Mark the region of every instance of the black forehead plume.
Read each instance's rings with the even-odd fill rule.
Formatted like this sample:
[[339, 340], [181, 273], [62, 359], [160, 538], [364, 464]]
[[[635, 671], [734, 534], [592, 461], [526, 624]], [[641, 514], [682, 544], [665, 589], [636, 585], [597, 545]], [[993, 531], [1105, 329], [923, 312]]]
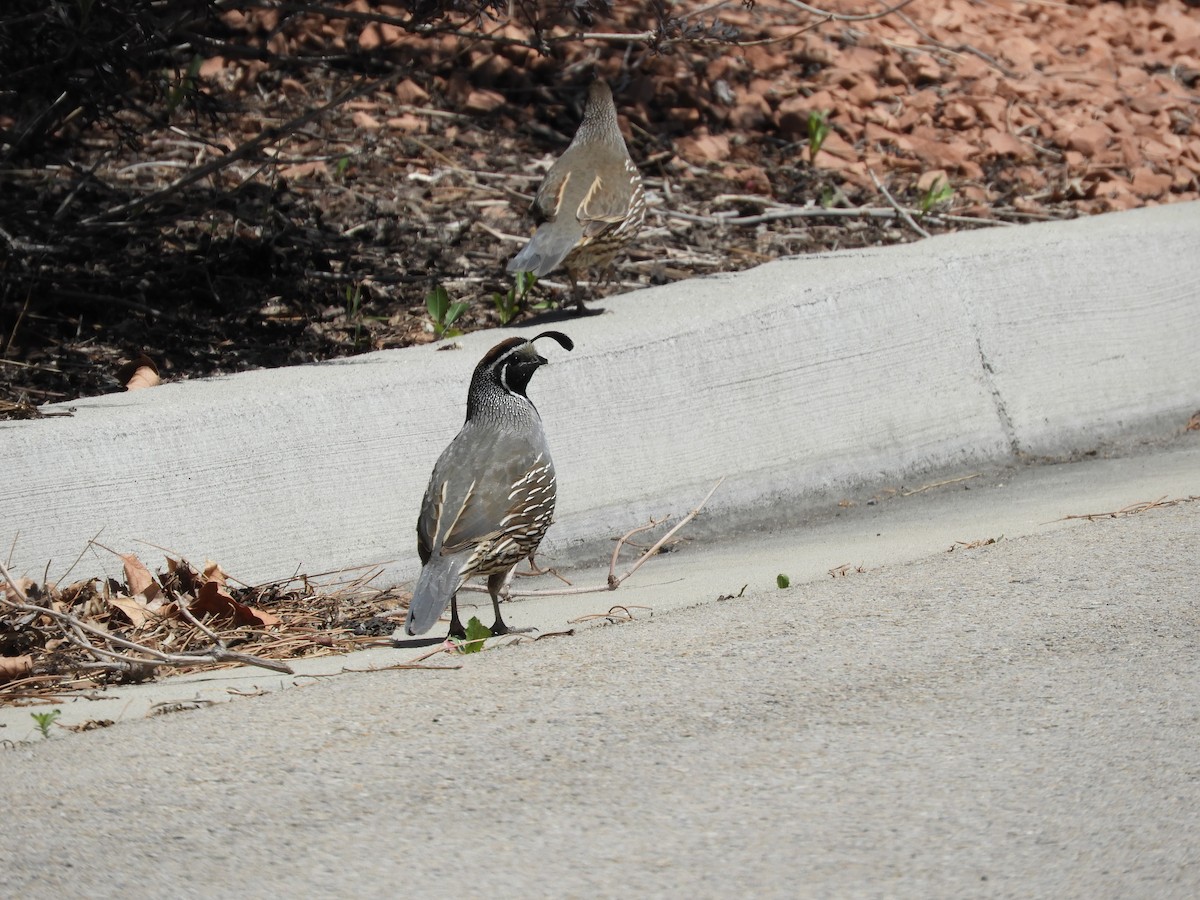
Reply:
[[546, 331], [532, 338], [531, 342], [536, 341], [542, 338], [550, 338], [554, 340], [561, 346], [568, 351], [574, 350], [574, 342], [566, 335], [557, 331]]

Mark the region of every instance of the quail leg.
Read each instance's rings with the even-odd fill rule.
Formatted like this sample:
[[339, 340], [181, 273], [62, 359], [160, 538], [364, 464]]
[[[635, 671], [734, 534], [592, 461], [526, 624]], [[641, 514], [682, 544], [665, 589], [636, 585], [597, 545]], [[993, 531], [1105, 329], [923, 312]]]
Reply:
[[511, 628], [503, 622], [499, 604], [499, 594], [507, 584], [512, 574], [511, 568], [508, 572], [491, 575], [488, 579], [488, 589], [491, 596], [495, 614], [495, 622], [491, 629], [491, 633], [495, 636], [513, 633], [527, 633], [535, 631], [535, 628]]
[[451, 597], [451, 609], [452, 613], [448, 637], [462, 640], [466, 640], [466, 631], [458, 616], [456, 598], [456, 594]]
[[578, 283], [578, 276], [587, 272], [578, 272], [568, 269], [565, 273], [570, 284], [571, 297], [576, 307], [576, 311], [579, 316], [585, 316], [596, 315], [605, 311], [602, 309], [590, 309], [585, 306], [584, 297], [585, 292], [580, 287]]
[[579, 316], [589, 316], [602, 314], [605, 310], [602, 308], [587, 308], [584, 302], [583, 292], [577, 288], [573, 293], [576, 307], [576, 311]]

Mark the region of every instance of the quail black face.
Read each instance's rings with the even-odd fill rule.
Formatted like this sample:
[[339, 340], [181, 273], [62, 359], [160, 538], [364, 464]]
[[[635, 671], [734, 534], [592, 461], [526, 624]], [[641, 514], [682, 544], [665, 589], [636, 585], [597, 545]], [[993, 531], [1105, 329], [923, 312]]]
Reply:
[[549, 361], [536, 352], [532, 344], [526, 342], [518, 345], [504, 358], [499, 361], [495, 369], [495, 375], [498, 383], [508, 392], [524, 396], [530, 380], [537, 369]]
[[534, 341], [547, 337], [552, 339], [568, 350], [573, 350], [573, 343], [569, 337], [557, 331], [548, 331], [540, 334], [531, 339], [511, 338], [496, 345], [481, 360], [476, 368], [475, 378], [490, 376], [493, 381], [510, 393], [525, 396], [525, 391], [534, 372], [548, 361], [538, 353], [534, 346]]

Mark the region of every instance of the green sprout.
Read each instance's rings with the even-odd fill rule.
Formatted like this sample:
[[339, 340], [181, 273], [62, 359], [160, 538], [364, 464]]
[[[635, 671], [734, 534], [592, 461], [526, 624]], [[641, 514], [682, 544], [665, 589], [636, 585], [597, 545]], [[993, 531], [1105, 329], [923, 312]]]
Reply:
[[453, 337], [462, 334], [461, 329], [453, 328], [453, 323], [468, 309], [469, 304], [462, 302], [451, 303], [446, 289], [440, 284], [426, 296], [426, 305], [432, 321], [435, 335], [439, 340], [448, 337]]
[[954, 195], [954, 190], [946, 180], [939, 176], [930, 185], [922, 194], [919, 203], [921, 218], [925, 216], [938, 204], [950, 200]]
[[807, 122], [809, 161], [813, 163], [830, 131], [827, 111], [811, 111], [808, 117]]
[[354, 325], [353, 342], [354, 347], [357, 351], [366, 338], [364, 334], [364, 322], [369, 318], [379, 321], [379, 317], [367, 317], [362, 314], [363, 289], [361, 282], [353, 285], [347, 285], [344, 289], [344, 293], [346, 313], [346, 321]]
[[790, 579], [788, 575], [782, 573], [777, 575], [776, 581], [778, 589], [787, 589], [790, 585]]
[[39, 713], [35, 712], [31, 714], [39, 731], [44, 739], [49, 739], [49, 730], [61, 714], [61, 710], [56, 709], [51, 711]]
[[[189, 94], [195, 93], [197, 89], [197, 80], [203, 61], [202, 56], [196, 55], [191, 60], [185, 75], [178, 78], [171, 83], [167, 95], [167, 105], [169, 114], [173, 114], [183, 102]], [[87, 5], [89, 12], [91, 4]]]
[[492, 297], [501, 325], [507, 325], [520, 313], [526, 293], [537, 283], [537, 276], [530, 272], [517, 271], [513, 287], [505, 294], [493, 293]]

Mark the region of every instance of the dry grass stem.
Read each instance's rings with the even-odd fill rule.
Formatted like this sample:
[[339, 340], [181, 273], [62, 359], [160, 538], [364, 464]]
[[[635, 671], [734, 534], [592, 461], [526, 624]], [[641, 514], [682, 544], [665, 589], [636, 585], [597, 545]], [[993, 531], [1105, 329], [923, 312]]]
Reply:
[[862, 574], [866, 571], [865, 567], [861, 564], [857, 565], [849, 564], [845, 564], [828, 570], [828, 574], [833, 578], [844, 577], [851, 573]]
[[625, 605], [614, 605], [605, 613], [596, 613], [588, 614], [569, 620], [569, 624], [577, 624], [602, 619], [614, 623], [618, 621], [633, 621], [635, 617], [632, 610], [643, 610], [652, 613], [652, 608], [647, 606]]
[[995, 544], [1004, 539], [1004, 534], [996, 538], [981, 539], [967, 542], [961, 541], [956, 541], [948, 548], [947, 552], [953, 552], [958, 549], [963, 549], [967, 550], [974, 549]]
[[1111, 518], [1117, 518], [1135, 515], [1154, 509], [1170, 507], [1200, 500], [1200, 495], [1191, 495], [1168, 500], [1166, 495], [1152, 501], [1142, 501], [1134, 503], [1113, 511], [1095, 513], [1066, 515], [1055, 521], [1062, 521], [1082, 519], [1093, 521], [1098, 519]]
[[[504, 596], [526, 598], [530, 597], [580, 595], [615, 590], [652, 557], [685, 526], [698, 515], [711, 497], [725, 480], [723, 475], [696, 506], [651, 546], [640, 555], [629, 569], [620, 575], [616, 572], [620, 552], [631, 538], [661, 524], [664, 520], [652, 520], [647, 524], [635, 527], [618, 539], [612, 555], [606, 583], [601, 585], [571, 587], [564, 589], [513, 590], [505, 589]], [[468, 584], [459, 589], [467, 592], [486, 593], [486, 586]], [[382, 615], [398, 615], [401, 610], [392, 610]]]
[[982, 473], [975, 473], [973, 474], [940, 481], [927, 484], [919, 488], [909, 491], [902, 491], [901, 496], [911, 496], [935, 488], [947, 485], [954, 484], [980, 477]]

